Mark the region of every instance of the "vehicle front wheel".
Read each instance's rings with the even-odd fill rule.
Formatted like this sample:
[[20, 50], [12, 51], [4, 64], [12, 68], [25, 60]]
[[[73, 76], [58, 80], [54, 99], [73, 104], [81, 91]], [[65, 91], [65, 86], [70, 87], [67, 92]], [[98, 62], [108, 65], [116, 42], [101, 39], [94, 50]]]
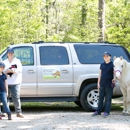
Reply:
[[98, 105], [99, 93], [97, 88], [97, 84], [96, 83], [92, 83], [88, 85], [84, 87], [85, 88], [81, 91], [80, 102], [83, 108], [87, 111], [95, 111], [97, 109]]

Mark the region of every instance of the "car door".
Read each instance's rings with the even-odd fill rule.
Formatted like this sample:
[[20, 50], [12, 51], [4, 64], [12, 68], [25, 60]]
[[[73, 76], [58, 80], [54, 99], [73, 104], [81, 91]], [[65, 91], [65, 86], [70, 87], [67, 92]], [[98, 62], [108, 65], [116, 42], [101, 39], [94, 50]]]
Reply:
[[[20, 95], [25, 97], [30, 96], [36, 96], [36, 90], [37, 86], [36, 77], [36, 62], [35, 58], [36, 60], [35, 53], [35, 45], [33, 44], [29, 44], [27, 45], [11, 46], [14, 50], [15, 57], [19, 58], [22, 64], [22, 70], [23, 68], [22, 74], [22, 78], [21, 91], [20, 93], [22, 94]], [[6, 59], [6, 53], [2, 56], [2, 60]]]
[[61, 44], [63, 45], [56, 44], [58, 45], [49, 44], [45, 44], [45, 43], [41, 45], [37, 45], [37, 59], [41, 59], [37, 62], [38, 64], [37, 68], [38, 76], [37, 78], [38, 82], [38, 96], [50, 96], [48, 97], [55, 96], [65, 96], [72, 95], [73, 83], [73, 73], [71, 56], [69, 48], [67, 44]]

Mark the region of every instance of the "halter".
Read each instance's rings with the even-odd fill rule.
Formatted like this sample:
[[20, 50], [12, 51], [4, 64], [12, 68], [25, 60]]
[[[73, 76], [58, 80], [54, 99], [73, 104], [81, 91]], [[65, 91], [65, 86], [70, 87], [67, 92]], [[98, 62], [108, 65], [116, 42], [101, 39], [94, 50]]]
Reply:
[[114, 71], [115, 73], [118, 72], [121, 74], [123, 73], [119, 70], [116, 70]]

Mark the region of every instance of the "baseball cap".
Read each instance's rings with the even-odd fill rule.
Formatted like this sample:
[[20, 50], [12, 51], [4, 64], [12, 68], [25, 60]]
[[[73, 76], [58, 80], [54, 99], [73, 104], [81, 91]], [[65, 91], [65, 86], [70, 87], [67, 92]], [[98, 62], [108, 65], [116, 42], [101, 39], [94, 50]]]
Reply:
[[110, 56], [112, 55], [108, 52], [104, 52], [103, 57], [105, 55]]
[[14, 53], [14, 50], [12, 48], [8, 48], [7, 51], [7, 53]]
[[0, 67], [5, 67], [5, 64], [2, 62], [0, 62]]

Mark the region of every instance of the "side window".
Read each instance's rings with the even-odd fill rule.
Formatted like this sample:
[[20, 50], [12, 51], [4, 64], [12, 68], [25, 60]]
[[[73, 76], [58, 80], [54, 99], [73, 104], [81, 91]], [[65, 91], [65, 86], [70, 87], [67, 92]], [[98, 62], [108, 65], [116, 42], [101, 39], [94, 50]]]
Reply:
[[55, 46], [46, 46], [38, 48], [40, 49], [40, 61], [41, 65], [64, 65], [69, 64], [69, 61], [67, 51], [65, 47]]
[[111, 59], [112, 61], [114, 56], [118, 57], [123, 56], [123, 58], [127, 60], [128, 61], [130, 61], [129, 55], [127, 53], [125, 49], [124, 50], [121, 46], [117, 46], [111, 45], [113, 46], [96, 45], [74, 45], [74, 49], [75, 48], [78, 59], [81, 64], [99, 64], [103, 62], [103, 53], [106, 51], [110, 52], [111, 56], [112, 55]]
[[[19, 60], [20, 59], [21, 62], [23, 66], [27, 65], [25, 66], [34, 65], [34, 57], [33, 48], [31, 47], [25, 46], [23, 47], [17, 47], [13, 48], [14, 50], [15, 58], [16, 56]], [[2, 60], [5, 60], [7, 57], [6, 53], [2, 58]]]

